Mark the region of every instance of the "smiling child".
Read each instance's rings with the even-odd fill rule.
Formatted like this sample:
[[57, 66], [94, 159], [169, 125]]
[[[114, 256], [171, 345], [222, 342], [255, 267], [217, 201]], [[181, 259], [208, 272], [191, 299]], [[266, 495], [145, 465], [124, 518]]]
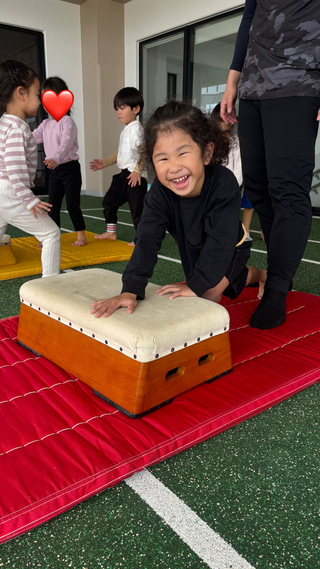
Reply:
[[170, 294], [170, 300], [180, 296], [198, 296], [219, 303], [223, 294], [233, 299], [237, 297], [246, 285], [256, 282], [260, 282], [260, 294], [262, 294], [266, 271], [246, 266], [250, 253], [251, 240], [246, 240], [246, 232], [239, 220], [240, 210], [240, 190], [235, 176], [221, 164], [228, 153], [224, 138], [205, 115], [197, 108], [181, 102], [171, 101], [156, 110], [145, 126], [145, 159], [153, 165], [157, 176], [145, 199], [143, 214], [137, 232], [135, 248], [123, 275], [123, 285], [121, 294], [115, 297], [94, 302], [92, 312], [97, 317], [111, 315], [118, 307], [126, 307], [129, 314], [133, 312], [138, 301], [144, 298], [145, 288], [157, 261], [157, 255], [167, 231], [173, 236], [178, 245], [186, 283], [164, 285], [158, 289], [158, 295]]

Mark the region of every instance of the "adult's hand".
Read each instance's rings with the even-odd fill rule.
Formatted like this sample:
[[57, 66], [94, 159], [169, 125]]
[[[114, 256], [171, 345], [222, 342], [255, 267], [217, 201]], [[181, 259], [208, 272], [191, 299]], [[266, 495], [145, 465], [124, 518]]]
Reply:
[[228, 124], [234, 124], [238, 121], [235, 113], [235, 106], [237, 97], [238, 89], [238, 85], [240, 77], [240, 72], [234, 70], [230, 70], [228, 75], [227, 86], [220, 105], [220, 115], [223, 121]]

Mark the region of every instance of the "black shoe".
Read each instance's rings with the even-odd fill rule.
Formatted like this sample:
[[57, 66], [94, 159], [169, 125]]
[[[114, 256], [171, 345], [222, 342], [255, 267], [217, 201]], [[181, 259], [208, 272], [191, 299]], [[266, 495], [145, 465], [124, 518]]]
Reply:
[[268, 288], [266, 288], [263, 296], [257, 308], [253, 314], [250, 321], [250, 326], [255, 328], [264, 329], [271, 329], [282, 325], [286, 319], [286, 293]]

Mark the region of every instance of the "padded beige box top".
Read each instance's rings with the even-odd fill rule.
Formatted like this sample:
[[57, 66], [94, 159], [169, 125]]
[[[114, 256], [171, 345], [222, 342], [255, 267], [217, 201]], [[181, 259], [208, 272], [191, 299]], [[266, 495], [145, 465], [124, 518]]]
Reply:
[[121, 292], [121, 275], [104, 269], [85, 269], [66, 273], [56, 276], [31, 280], [23, 284], [20, 289], [21, 302], [51, 318], [59, 321], [64, 325], [68, 326], [134, 359], [143, 363], [159, 358], [216, 335], [224, 333], [229, 329], [229, 314], [225, 308], [210, 301], [196, 297], [180, 297], [169, 301], [168, 295], [160, 296], [155, 292], [160, 286], [148, 283], [145, 300], [139, 301], [134, 313], [128, 314], [124, 308], [119, 309], [107, 318], [97, 318], [91, 313], [92, 305], [95, 301], [117, 295]]

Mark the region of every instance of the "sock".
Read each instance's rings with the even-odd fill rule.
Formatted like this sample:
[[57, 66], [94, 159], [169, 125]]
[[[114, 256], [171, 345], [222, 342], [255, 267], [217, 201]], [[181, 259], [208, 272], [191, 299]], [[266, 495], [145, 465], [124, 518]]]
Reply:
[[279, 326], [285, 322], [286, 318], [286, 293], [276, 290], [270, 288], [266, 288], [263, 296], [257, 308], [253, 314], [250, 321], [251, 327], [262, 329], [270, 329]]

